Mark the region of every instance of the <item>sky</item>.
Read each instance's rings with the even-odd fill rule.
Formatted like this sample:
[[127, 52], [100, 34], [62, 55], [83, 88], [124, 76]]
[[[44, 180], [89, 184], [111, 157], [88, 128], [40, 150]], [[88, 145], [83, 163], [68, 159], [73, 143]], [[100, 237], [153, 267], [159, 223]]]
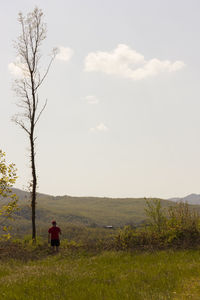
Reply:
[[47, 37], [42, 46], [43, 62], [47, 63], [49, 55], [54, 47], [58, 48], [59, 52], [39, 93], [41, 102], [48, 100], [47, 106], [38, 124], [36, 146], [36, 156], [38, 179], [38, 191], [46, 194], [57, 195], [127, 197], [155, 197], [166, 198], [182, 196], [192, 193], [200, 193], [199, 177], [200, 161], [200, 91], [199, 87], [200, 69], [200, 38], [200, 2], [196, 0], [170, 0], [166, 1], [154, 0], [72, 0], [40, 0], [36, 1], [28, 0], [4, 1], [0, 0], [0, 26], [1, 30], [0, 65], [1, 96], [0, 127], [1, 132], [0, 149], [6, 152], [7, 161], [16, 163], [18, 179], [15, 187], [26, 189], [31, 178], [29, 155], [29, 140], [25, 132], [11, 121], [12, 116], [19, 112], [19, 108], [16, 104], [18, 100], [12, 88], [14, 79], [20, 74], [17, 65], [17, 55], [12, 43], [20, 34], [20, 27], [16, 18], [21, 10], [25, 15], [37, 6], [43, 10], [48, 30]]

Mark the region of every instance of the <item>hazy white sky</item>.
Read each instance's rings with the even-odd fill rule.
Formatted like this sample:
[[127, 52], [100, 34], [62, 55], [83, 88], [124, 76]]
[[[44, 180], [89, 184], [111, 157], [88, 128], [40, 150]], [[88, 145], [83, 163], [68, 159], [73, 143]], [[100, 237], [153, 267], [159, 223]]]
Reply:
[[11, 89], [12, 82], [18, 72], [13, 63], [17, 59], [12, 43], [20, 33], [17, 17], [19, 11], [26, 13], [32, 10], [36, 5], [43, 10], [48, 29], [48, 35], [43, 45], [43, 55], [47, 57], [53, 47], [59, 47], [60, 51], [40, 92], [42, 100], [48, 99], [48, 105], [38, 125], [37, 136], [37, 161], [39, 188], [40, 192], [57, 195], [84, 195], [122, 197], [147, 197], [154, 196], [166, 198], [200, 192], [200, 90], [199, 86], [200, 74], [200, 0], [150, 0], [56, 0], [42, 0], [34, 1], [20, 0], [12, 1], [0, 1], [1, 53], [0, 57], [1, 105], [0, 125], [1, 131], [0, 148], [6, 152], [8, 160], [17, 164], [19, 178], [16, 187], [25, 188], [30, 177], [28, 143], [28, 139], [25, 133], [11, 121], [12, 115], [18, 112], [15, 96]]

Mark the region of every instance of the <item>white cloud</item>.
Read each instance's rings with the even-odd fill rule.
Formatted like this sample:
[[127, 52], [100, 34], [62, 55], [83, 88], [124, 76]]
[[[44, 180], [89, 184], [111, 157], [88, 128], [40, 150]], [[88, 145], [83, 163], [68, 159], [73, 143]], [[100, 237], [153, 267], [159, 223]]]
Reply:
[[8, 64], [8, 68], [11, 74], [16, 77], [21, 77], [26, 76], [27, 69], [26, 69], [25, 65], [20, 62], [20, 58], [18, 56], [15, 61], [16, 62], [12, 62]]
[[95, 96], [94, 95], [91, 95], [84, 97], [84, 100], [89, 104], [93, 104], [91, 105], [95, 104], [98, 104], [99, 103], [99, 99]]
[[91, 133], [92, 132], [103, 131], [107, 131], [108, 129], [109, 128], [102, 123], [101, 123], [95, 127], [90, 128]]
[[56, 59], [64, 61], [69, 61], [73, 55], [73, 50], [71, 48], [67, 47], [60, 46], [58, 47], [57, 48], [58, 54], [56, 55]]
[[96, 128], [97, 130], [102, 131], [106, 131], [109, 129], [102, 123], [100, 123]]
[[21, 68], [20, 68], [14, 63], [9, 63], [8, 68], [11, 74], [17, 77], [20, 76], [22, 76], [22, 72]]
[[161, 60], [154, 58], [149, 60], [145, 60], [144, 56], [132, 49], [128, 46], [124, 44], [119, 44], [113, 51], [109, 52], [104, 52], [100, 51], [94, 52], [89, 53], [85, 59], [85, 70], [89, 72], [95, 71], [99, 71], [107, 74], [111, 74], [120, 76], [125, 78], [129, 78], [133, 80], [140, 80], [149, 77], [157, 75], [163, 72], [173, 72], [182, 69], [185, 65], [183, 61], [178, 61], [172, 62], [168, 60]]

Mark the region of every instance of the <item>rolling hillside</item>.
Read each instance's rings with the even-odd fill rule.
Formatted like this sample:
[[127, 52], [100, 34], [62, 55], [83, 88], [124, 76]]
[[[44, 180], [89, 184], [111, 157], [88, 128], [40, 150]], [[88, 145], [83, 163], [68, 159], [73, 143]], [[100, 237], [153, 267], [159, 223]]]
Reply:
[[[129, 224], [134, 224], [136, 225], [144, 221], [146, 217], [144, 211], [146, 200], [143, 198], [109, 198], [89, 197], [53, 196], [42, 194], [38, 194], [37, 203], [37, 222], [45, 224], [55, 218], [61, 223], [83, 224], [89, 226], [101, 226], [111, 225], [114, 227], [120, 227]], [[25, 223], [30, 221], [30, 197], [29, 193], [14, 188], [14, 192], [18, 195], [21, 209], [17, 214], [19, 221]], [[161, 200], [163, 208], [173, 204], [174, 203], [166, 200]]]
[[[146, 219], [145, 210], [146, 202], [146, 198], [124, 198], [76, 197], [66, 195], [64, 196], [53, 196], [45, 194], [38, 194], [37, 201], [36, 217], [37, 231], [39, 235], [46, 235], [46, 231], [52, 220], [55, 219], [62, 228], [65, 228], [65, 234], [67, 231], [69, 236], [77, 230], [86, 226], [92, 228], [96, 227], [100, 228], [108, 226], [111, 226], [115, 229], [130, 224], [134, 226], [140, 226]], [[15, 222], [11, 224], [13, 228], [13, 232], [18, 235], [31, 234], [31, 216], [30, 193], [17, 189], [12, 189], [17, 195], [19, 199], [19, 204], [20, 210], [15, 213]], [[176, 205], [174, 201], [163, 200], [160, 198], [162, 207], [166, 208], [172, 205]], [[200, 205], [191, 205], [191, 207], [200, 212]]]

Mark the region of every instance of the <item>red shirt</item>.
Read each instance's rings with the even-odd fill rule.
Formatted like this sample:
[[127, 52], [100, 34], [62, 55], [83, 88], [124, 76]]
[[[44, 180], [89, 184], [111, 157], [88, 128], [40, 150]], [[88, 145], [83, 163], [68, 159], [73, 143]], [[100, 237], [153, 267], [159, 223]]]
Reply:
[[56, 226], [57, 227], [51, 226], [53, 227], [49, 228], [48, 233], [52, 234], [51, 235], [51, 240], [58, 240], [59, 238], [59, 233], [61, 233], [61, 232], [60, 228]]

